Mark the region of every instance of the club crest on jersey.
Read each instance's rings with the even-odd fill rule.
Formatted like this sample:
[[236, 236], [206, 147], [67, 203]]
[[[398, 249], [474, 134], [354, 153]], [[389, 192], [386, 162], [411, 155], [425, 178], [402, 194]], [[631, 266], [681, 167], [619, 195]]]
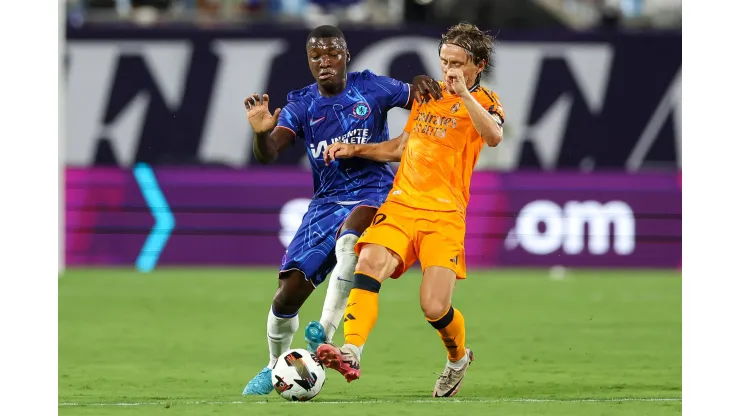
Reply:
[[450, 112], [453, 113], [454, 113], [458, 111], [460, 107], [460, 105], [459, 103], [456, 103], [451, 107]]
[[352, 110], [352, 115], [357, 118], [361, 120], [363, 120], [367, 118], [370, 114], [370, 108], [368, 104], [364, 102], [360, 102], [355, 104]]

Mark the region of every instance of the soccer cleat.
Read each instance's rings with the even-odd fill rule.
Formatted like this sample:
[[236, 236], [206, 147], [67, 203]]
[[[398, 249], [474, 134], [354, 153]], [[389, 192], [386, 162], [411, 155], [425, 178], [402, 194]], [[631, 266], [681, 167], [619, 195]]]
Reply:
[[449, 364], [446, 366], [443, 372], [439, 377], [434, 387], [433, 397], [451, 397], [457, 394], [461, 386], [462, 382], [467, 370], [474, 358], [473, 353], [470, 349], [465, 349], [469, 360], [461, 370], [456, 370], [449, 366]]
[[242, 395], [266, 395], [272, 392], [274, 388], [272, 381], [272, 371], [269, 367], [265, 367], [251, 380], [248, 383], [244, 389]]
[[315, 321], [310, 321], [305, 330], [304, 337], [307, 344], [307, 350], [312, 353], [316, 353], [319, 346], [327, 342], [326, 337], [325, 331], [323, 327], [319, 322]]
[[347, 345], [339, 347], [329, 344], [321, 344], [317, 350], [317, 355], [325, 367], [334, 369], [344, 376], [348, 383], [354, 380], [359, 379], [360, 375], [360, 365], [358, 355], [354, 349]]

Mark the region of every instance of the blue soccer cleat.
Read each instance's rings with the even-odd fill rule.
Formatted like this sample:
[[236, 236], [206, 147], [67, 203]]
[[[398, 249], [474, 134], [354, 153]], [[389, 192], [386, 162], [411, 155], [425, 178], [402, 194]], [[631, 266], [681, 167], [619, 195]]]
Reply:
[[246, 396], [247, 395], [266, 395], [272, 392], [274, 388], [272, 381], [272, 371], [269, 367], [265, 367], [251, 380], [248, 383], [244, 389], [242, 394]]
[[321, 324], [316, 321], [310, 321], [305, 330], [304, 337], [307, 344], [307, 350], [310, 352], [315, 354], [318, 348], [322, 344], [327, 343], [325, 331]]

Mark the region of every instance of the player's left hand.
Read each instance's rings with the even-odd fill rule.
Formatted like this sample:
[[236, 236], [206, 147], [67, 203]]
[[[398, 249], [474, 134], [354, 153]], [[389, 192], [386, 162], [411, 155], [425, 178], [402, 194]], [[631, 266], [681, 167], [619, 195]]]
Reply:
[[447, 71], [445, 79], [448, 89], [450, 89], [452, 93], [459, 95], [463, 92], [467, 90], [467, 85], [466, 80], [464, 74], [462, 70], [458, 68], [452, 68]]
[[347, 143], [335, 142], [328, 146], [324, 151], [323, 155], [325, 163], [327, 166], [332, 162], [337, 159], [348, 158], [354, 157], [356, 145]]
[[412, 81], [412, 86], [414, 90], [414, 99], [420, 104], [428, 101], [432, 99], [438, 100], [442, 98], [442, 91], [439, 83], [432, 78], [426, 75], [417, 75]]

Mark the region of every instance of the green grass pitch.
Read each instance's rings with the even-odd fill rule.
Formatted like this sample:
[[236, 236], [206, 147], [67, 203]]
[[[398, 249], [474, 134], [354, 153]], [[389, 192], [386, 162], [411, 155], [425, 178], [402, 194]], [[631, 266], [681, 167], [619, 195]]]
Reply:
[[[329, 369], [323, 392], [310, 403], [289, 403], [275, 394], [250, 399], [240, 396], [245, 383], [267, 363], [265, 318], [277, 283], [274, 271], [265, 269], [162, 269], [146, 275], [129, 270], [70, 270], [59, 280], [59, 413], [63, 415], [367, 415], [398, 414], [421, 415], [443, 414], [480, 415], [676, 415], [681, 413], [681, 275], [676, 271], [573, 271], [563, 280], [553, 280], [542, 270], [498, 270], [471, 272], [467, 280], [458, 284], [453, 303], [465, 314], [468, 344], [477, 357], [456, 399], [432, 400], [431, 393], [436, 377], [444, 365], [446, 353], [435, 331], [425, 321], [418, 302], [420, 275], [416, 270], [398, 280], [385, 283], [380, 293], [380, 318], [364, 349], [362, 378], [350, 385]], [[322, 285], [301, 310], [301, 326], [292, 347], [305, 348], [302, 333], [309, 320], [318, 319], [326, 288]]]

